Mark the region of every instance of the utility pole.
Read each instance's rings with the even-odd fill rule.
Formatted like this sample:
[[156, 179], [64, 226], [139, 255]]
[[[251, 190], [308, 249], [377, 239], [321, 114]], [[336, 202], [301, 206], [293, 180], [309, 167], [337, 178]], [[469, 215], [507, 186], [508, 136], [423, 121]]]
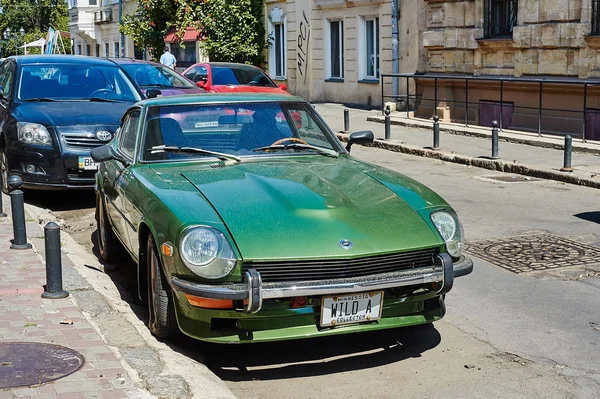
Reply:
[[[125, 36], [123, 32], [120, 33], [121, 51], [120, 58], [124, 58], [125, 56]], [[120, 26], [122, 22], [123, 6], [123, 0], [119, 0], [119, 24]]]

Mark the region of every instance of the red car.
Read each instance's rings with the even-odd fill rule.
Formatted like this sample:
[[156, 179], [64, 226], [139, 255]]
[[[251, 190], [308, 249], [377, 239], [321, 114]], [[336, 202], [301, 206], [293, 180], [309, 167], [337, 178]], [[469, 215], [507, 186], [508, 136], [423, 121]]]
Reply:
[[198, 63], [191, 66], [183, 72], [184, 76], [209, 92], [253, 92], [283, 94], [288, 94], [286, 84], [277, 84], [261, 69], [257, 67], [245, 64], [231, 63], [210, 62], [208, 63]]

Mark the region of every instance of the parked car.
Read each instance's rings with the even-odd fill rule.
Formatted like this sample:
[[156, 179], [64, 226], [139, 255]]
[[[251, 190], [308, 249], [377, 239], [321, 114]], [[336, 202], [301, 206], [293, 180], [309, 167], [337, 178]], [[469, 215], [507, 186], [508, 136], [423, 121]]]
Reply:
[[157, 337], [168, 338], [181, 332], [201, 340], [223, 343], [260, 342], [359, 332], [434, 322], [445, 316], [445, 296], [452, 287], [454, 278], [471, 273], [473, 262], [463, 254], [463, 230], [454, 209], [436, 193], [402, 174], [357, 160], [349, 155], [352, 144], [373, 142], [372, 131], [352, 132], [345, 148], [309, 103], [294, 95], [230, 94], [162, 97], [139, 102], [128, 110], [118, 133], [110, 143], [92, 150], [93, 161], [98, 162], [96, 211], [99, 252], [104, 262], [114, 261], [127, 252], [137, 263], [138, 296], [149, 305], [149, 328]]
[[208, 63], [198, 63], [191, 66], [183, 72], [184, 76], [209, 92], [249, 92], [264, 93], [287, 94], [287, 86], [284, 84], [277, 84], [260, 68], [246, 64], [210, 62]]
[[35, 189], [92, 189], [97, 166], [90, 156], [91, 149], [109, 141], [120, 124], [120, 118], [131, 105], [142, 98], [140, 93], [122, 70], [110, 61], [93, 57], [62, 55], [27, 55], [7, 58], [0, 66], [0, 170], [3, 176], [3, 191], [8, 192], [7, 179], [11, 174], [22, 177], [24, 188]]
[[172, 69], [155, 62], [144, 60], [139, 60], [127, 58], [111, 58], [110, 60], [120, 66], [132, 80], [133, 80], [145, 97], [151, 97], [159, 94], [165, 96], [184, 94], [195, 94], [207, 92], [205, 90]]

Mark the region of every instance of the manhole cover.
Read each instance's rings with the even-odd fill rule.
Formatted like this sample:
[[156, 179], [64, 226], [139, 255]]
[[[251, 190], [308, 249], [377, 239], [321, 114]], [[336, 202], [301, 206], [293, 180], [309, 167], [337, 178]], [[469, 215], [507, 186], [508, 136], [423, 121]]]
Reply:
[[508, 175], [502, 174], [504, 175], [497, 175], [479, 176], [478, 178], [485, 181], [504, 182], [509, 182], [507, 183], [516, 182], [521, 182], [540, 181], [544, 179], [535, 178], [527, 176], [519, 175]]
[[536, 233], [507, 238], [469, 243], [465, 250], [491, 263], [516, 273], [521, 273], [574, 266], [579, 266], [600, 263], [600, 248], [584, 244], [547, 233]]
[[79, 353], [71, 349], [58, 345], [39, 343], [28, 343], [11, 342], [7, 343], [0, 343], [0, 389], [38, 385], [64, 377], [76, 371], [82, 367], [85, 361], [84, 357]]

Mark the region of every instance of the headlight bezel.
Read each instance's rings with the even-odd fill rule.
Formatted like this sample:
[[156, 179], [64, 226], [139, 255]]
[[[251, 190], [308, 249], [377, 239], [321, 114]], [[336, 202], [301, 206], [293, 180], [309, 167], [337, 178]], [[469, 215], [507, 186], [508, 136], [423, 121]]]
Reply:
[[[28, 122], [17, 122], [17, 138], [19, 142], [30, 145], [35, 145], [47, 147], [53, 147], [53, 142], [52, 135], [46, 126], [38, 123]], [[26, 138], [26, 133], [32, 133], [32, 138]]]
[[[464, 245], [464, 233], [462, 225], [455, 211], [448, 208], [434, 210], [430, 214], [430, 219], [443, 241], [447, 252], [454, 259], [459, 259], [462, 254]], [[452, 232], [447, 238], [442, 226], [437, 225], [444, 222], [440, 219], [445, 217], [453, 221]]]
[[[180, 234], [177, 246], [180, 260], [186, 268], [196, 275], [204, 279], [211, 280], [218, 280], [228, 277], [235, 269], [238, 262], [238, 258], [232, 244], [225, 234], [220, 230], [212, 226], [204, 225], [192, 225], [185, 228]], [[201, 262], [195, 261], [189, 257], [185, 247], [189, 240], [198, 239], [198, 237], [191, 237], [196, 233], [201, 231], [208, 231], [217, 239], [219, 246], [216, 251], [216, 254], [208, 260]], [[224, 270], [220, 272], [214, 272], [220, 268]]]

